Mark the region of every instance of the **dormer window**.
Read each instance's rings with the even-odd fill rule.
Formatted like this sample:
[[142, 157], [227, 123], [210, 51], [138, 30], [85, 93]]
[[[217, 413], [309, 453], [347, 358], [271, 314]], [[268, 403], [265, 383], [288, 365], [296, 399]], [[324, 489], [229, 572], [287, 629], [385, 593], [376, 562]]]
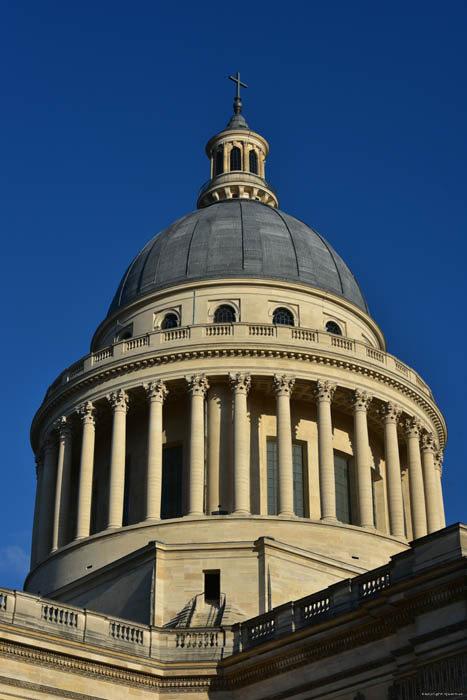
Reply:
[[230, 154], [230, 170], [233, 171], [237, 170], [241, 170], [241, 153], [240, 148], [237, 147], [233, 147]]
[[215, 174], [216, 176], [222, 174], [224, 170], [224, 149], [223, 145], [220, 145], [217, 150], [215, 156]]
[[224, 304], [217, 308], [214, 314], [214, 323], [235, 323], [236, 319], [235, 311], [230, 305]]
[[162, 330], [166, 330], [178, 327], [179, 323], [176, 314], [172, 313], [167, 313], [169, 314], [166, 314], [162, 322], [161, 327]]
[[292, 312], [288, 309], [283, 307], [279, 307], [274, 310], [273, 316], [273, 323], [279, 325], [283, 325], [294, 326], [294, 318]]
[[258, 161], [256, 152], [254, 150], [250, 150], [249, 155], [249, 168], [251, 173], [257, 174], [258, 172]]
[[330, 333], [341, 336], [342, 335], [342, 331], [338, 324], [336, 322], [332, 321], [328, 321], [325, 327], [327, 332]]

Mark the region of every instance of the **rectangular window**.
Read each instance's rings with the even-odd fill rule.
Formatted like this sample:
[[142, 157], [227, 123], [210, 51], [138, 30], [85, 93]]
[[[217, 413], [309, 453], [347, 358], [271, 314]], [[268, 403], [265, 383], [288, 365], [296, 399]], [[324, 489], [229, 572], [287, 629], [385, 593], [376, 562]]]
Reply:
[[278, 487], [277, 458], [277, 445], [275, 440], [267, 440], [267, 491], [268, 515], [278, 515]]
[[183, 459], [183, 447], [180, 445], [163, 448], [162, 473], [161, 512], [161, 519], [175, 518], [182, 516], [182, 481]]
[[292, 445], [293, 455], [293, 487], [294, 509], [294, 513], [299, 517], [304, 517], [304, 479], [303, 456], [303, 448], [301, 444], [294, 444]]
[[371, 482], [372, 488], [372, 496], [373, 516], [373, 524], [376, 529], [377, 522], [376, 515], [376, 490], [375, 486], [376, 480], [372, 478]]
[[334, 460], [335, 482], [336, 506], [336, 514], [338, 521], [351, 524], [350, 486], [349, 469], [349, 461], [345, 456], [334, 453]]
[[126, 455], [125, 464], [124, 496], [122, 525], [126, 526], [130, 524], [130, 505], [131, 483], [131, 459], [129, 455]]
[[[267, 491], [268, 515], [278, 515], [278, 465], [277, 442], [274, 438], [267, 441]], [[304, 517], [305, 508], [304, 497], [304, 463], [303, 446], [295, 442], [292, 446], [293, 474], [293, 484], [294, 514], [300, 517]]]
[[204, 594], [206, 603], [218, 603], [220, 599], [220, 570], [215, 570], [213, 571], [204, 571]]

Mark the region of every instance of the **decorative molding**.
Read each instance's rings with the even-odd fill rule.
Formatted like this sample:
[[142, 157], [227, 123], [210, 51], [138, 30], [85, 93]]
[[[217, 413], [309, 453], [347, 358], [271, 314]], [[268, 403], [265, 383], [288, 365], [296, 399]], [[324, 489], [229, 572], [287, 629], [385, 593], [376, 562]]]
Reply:
[[77, 412], [80, 417], [81, 421], [83, 425], [88, 424], [95, 425], [95, 414], [96, 412], [93, 403], [88, 401], [79, 406], [77, 409]]
[[242, 373], [238, 372], [229, 374], [229, 381], [231, 388], [234, 393], [248, 394], [251, 386], [251, 375], [246, 373]]
[[143, 388], [144, 388], [149, 401], [155, 401], [163, 403], [165, 399], [169, 392], [163, 380], [159, 379], [153, 382], [143, 384]]
[[399, 420], [402, 410], [400, 406], [390, 401], [385, 403], [380, 407], [379, 412], [385, 423], [390, 423], [397, 424]]
[[317, 401], [331, 401], [338, 385], [328, 380], [317, 380], [315, 389], [313, 393]]
[[128, 394], [124, 390], [120, 389], [112, 392], [106, 396], [107, 399], [110, 403], [114, 412], [118, 411], [122, 411], [127, 412], [129, 407], [129, 401]]
[[295, 377], [290, 375], [282, 374], [284, 375], [274, 374], [272, 382], [273, 391], [276, 396], [291, 396], [295, 382]]
[[370, 393], [365, 390], [356, 389], [352, 392], [351, 401], [354, 411], [367, 411], [369, 406], [373, 399], [373, 397]]
[[458, 698], [465, 697], [467, 692], [467, 651], [443, 659], [431, 661], [418, 668], [414, 674], [394, 682], [388, 692], [388, 700], [418, 700], [423, 696], [431, 697], [438, 696], [453, 696]]
[[75, 379], [63, 387], [62, 391], [49, 399], [45, 398], [34, 419], [32, 428], [33, 446], [37, 444], [34, 438], [52, 410], [66, 398], [88, 386], [94, 386], [115, 377], [120, 377], [141, 369], [157, 367], [176, 362], [195, 359], [244, 357], [286, 359], [293, 359], [312, 364], [323, 365], [340, 369], [367, 377], [391, 388], [415, 403], [427, 416], [436, 428], [439, 442], [443, 448], [445, 441], [445, 426], [435, 404], [431, 402], [413, 386], [379, 370], [345, 358], [330, 357], [307, 352], [297, 352], [293, 351], [237, 348], [225, 349], [180, 351], [142, 358], [135, 358], [130, 361], [122, 361], [119, 365], [97, 371], [90, 371], [89, 376], [81, 379]]
[[209, 384], [204, 373], [199, 375], [186, 376], [185, 379], [188, 385], [189, 392], [193, 396], [197, 396], [201, 395], [204, 396], [209, 388]]

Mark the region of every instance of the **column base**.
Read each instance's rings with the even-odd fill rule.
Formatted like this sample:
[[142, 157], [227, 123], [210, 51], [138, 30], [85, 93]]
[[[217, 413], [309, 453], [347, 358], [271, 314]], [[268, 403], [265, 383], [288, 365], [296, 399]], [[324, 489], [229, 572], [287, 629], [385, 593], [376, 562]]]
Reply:
[[182, 517], [186, 518], [190, 518], [197, 519], [206, 517], [205, 513], [203, 512], [191, 512]]
[[329, 523], [339, 522], [337, 518], [338, 517], [332, 516], [325, 516], [320, 518], [320, 520], [324, 522], [331, 522]]
[[249, 511], [245, 510], [235, 510], [230, 514], [233, 516], [246, 517], [250, 517], [251, 515], [251, 513]]
[[157, 523], [161, 521], [161, 518], [157, 518], [156, 516], [152, 517], [153, 516], [148, 516], [141, 522], [146, 523]]
[[290, 519], [290, 518], [297, 519], [298, 516], [297, 516], [292, 512], [283, 511], [278, 513], [278, 517]]

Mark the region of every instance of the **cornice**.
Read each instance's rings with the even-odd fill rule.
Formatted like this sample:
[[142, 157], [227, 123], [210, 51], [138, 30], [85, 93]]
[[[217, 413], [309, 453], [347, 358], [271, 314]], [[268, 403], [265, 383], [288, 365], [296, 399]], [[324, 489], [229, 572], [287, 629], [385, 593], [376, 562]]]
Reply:
[[[320, 366], [327, 366], [344, 370], [372, 379], [392, 388], [416, 403], [432, 422], [436, 429], [438, 441], [443, 449], [445, 445], [446, 425], [441, 413], [437, 408], [435, 403], [429, 400], [413, 386], [410, 386], [398, 377], [393, 376], [389, 371], [384, 372], [354, 359], [330, 354], [321, 354], [314, 351], [294, 351], [282, 348], [269, 349], [238, 347], [224, 347], [216, 349], [198, 349], [171, 351], [147, 357], [134, 357], [104, 367], [100, 370], [90, 372], [87, 377], [74, 379], [54, 396], [45, 400], [35, 415], [31, 428], [31, 443], [35, 452], [38, 446], [38, 431], [54, 410], [65, 399], [90, 386], [96, 385], [112, 378], [126, 375], [142, 369], [167, 365], [183, 361], [197, 359], [245, 357], [294, 360], [306, 362]], [[203, 369], [209, 375], [208, 367]]]

